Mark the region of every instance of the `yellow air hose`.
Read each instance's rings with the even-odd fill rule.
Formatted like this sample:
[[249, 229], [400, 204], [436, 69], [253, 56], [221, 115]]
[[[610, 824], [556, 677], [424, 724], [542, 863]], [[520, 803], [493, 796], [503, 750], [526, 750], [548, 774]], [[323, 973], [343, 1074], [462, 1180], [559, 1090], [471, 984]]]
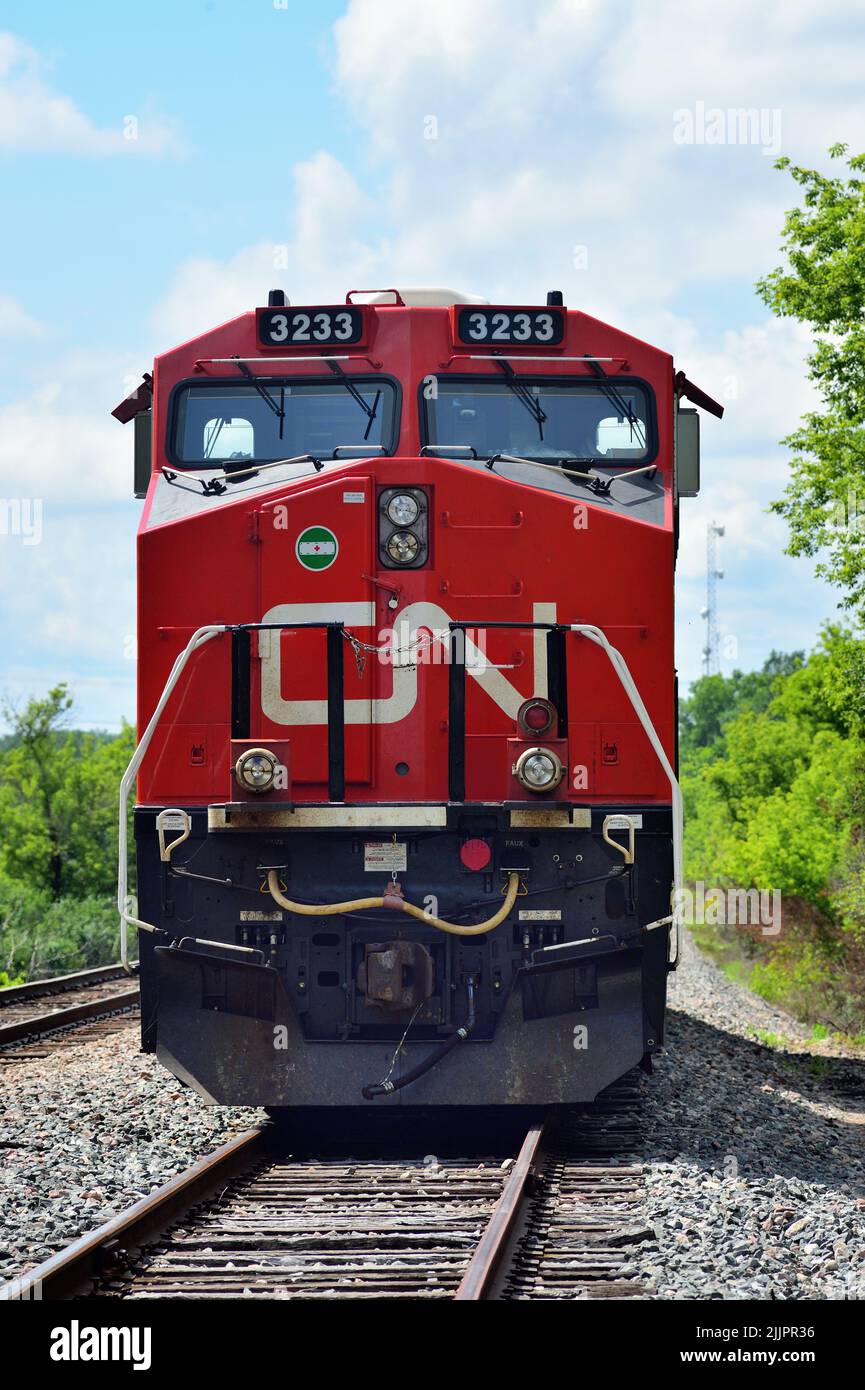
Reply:
[[[519, 874], [510, 870], [505, 896], [502, 905], [491, 917], [480, 923], [472, 925], [462, 925], [446, 921], [431, 914], [409, 902], [401, 902], [401, 910], [421, 921], [448, 933], [460, 936], [473, 936], [487, 933], [503, 922], [513, 908], [519, 890]], [[298, 903], [287, 898], [280, 890], [278, 872], [272, 868], [267, 875], [268, 888], [275, 902], [284, 909], [296, 914], [308, 916], [335, 915], [385, 907], [385, 899], [380, 896], [357, 899], [343, 902], [317, 905]]]

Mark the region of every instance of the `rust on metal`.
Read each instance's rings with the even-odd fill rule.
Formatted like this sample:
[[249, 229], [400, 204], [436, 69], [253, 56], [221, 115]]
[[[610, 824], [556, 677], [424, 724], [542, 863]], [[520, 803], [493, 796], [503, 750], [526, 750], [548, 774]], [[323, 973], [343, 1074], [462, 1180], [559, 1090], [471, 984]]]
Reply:
[[[130, 973], [120, 964], [90, 968], [63, 975], [28, 981], [19, 985], [10, 985], [0, 989], [0, 1009], [32, 999], [76, 991], [109, 981], [131, 977]], [[132, 973], [137, 976], [138, 970], [137, 962], [132, 962]]]
[[640, 1105], [645, 1079], [635, 1076], [607, 1089], [595, 1102], [554, 1112], [528, 1130], [515, 1161], [487, 1154], [443, 1159], [406, 1160], [381, 1152], [388, 1146], [381, 1131], [359, 1141], [375, 1156], [347, 1157], [350, 1141], [342, 1132], [333, 1136], [338, 1157], [301, 1157], [276, 1125], [249, 1131], [0, 1292], [0, 1300], [86, 1296], [116, 1299], [264, 1299], [559, 1300], [645, 1297], [650, 1292], [635, 1275], [633, 1251], [656, 1237], [644, 1218], [643, 1133]]
[[434, 963], [430, 951], [420, 942], [398, 939], [383, 944], [370, 944], [365, 947], [365, 959], [359, 963], [357, 975], [358, 988], [366, 997], [369, 1003], [398, 1010], [416, 1008], [430, 998], [434, 990]]
[[539, 1125], [529, 1129], [507, 1181], [455, 1295], [456, 1301], [480, 1301], [486, 1296], [502, 1260], [506, 1244], [527, 1188], [528, 1181], [541, 1144], [543, 1126]]
[[27, 1038], [36, 1037], [63, 1027], [103, 1016], [116, 1011], [136, 1007], [139, 1002], [140, 994], [137, 985], [135, 989], [114, 994], [101, 996], [97, 999], [53, 1011], [49, 1013], [23, 1018], [16, 1022], [0, 1026], [0, 1047]]
[[198, 1162], [126, 1211], [85, 1235], [20, 1278], [0, 1287], [0, 1301], [39, 1298], [43, 1300], [61, 1300], [87, 1290], [89, 1284], [106, 1272], [106, 1266], [113, 1262], [121, 1249], [141, 1245], [159, 1235], [175, 1217], [218, 1190], [222, 1184], [251, 1163], [263, 1151], [265, 1130], [261, 1128], [245, 1132]]

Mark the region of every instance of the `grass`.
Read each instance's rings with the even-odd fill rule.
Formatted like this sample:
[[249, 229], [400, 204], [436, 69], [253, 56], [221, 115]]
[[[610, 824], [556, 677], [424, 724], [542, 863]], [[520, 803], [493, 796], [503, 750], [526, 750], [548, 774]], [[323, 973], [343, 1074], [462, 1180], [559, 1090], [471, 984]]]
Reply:
[[790, 1046], [789, 1041], [779, 1034], [769, 1031], [758, 1029], [750, 1030], [753, 1037], [774, 1050], [785, 1050]]
[[726, 978], [735, 983], [750, 987], [752, 971], [750, 966], [743, 961], [735, 958], [722, 963], [721, 967]]

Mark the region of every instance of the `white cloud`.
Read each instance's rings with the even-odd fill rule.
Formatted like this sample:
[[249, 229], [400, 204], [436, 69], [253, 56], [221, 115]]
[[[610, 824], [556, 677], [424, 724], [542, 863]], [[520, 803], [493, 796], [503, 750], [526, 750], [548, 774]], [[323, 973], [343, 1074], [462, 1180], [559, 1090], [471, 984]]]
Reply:
[[37, 52], [9, 32], [0, 32], [0, 149], [28, 152], [58, 152], [91, 155], [179, 153], [184, 149], [172, 121], [147, 109], [118, 112], [115, 128], [100, 128], [66, 96], [52, 87], [46, 79], [48, 64]]
[[[681, 147], [673, 140], [673, 111], [696, 101], [728, 107], [781, 108], [783, 145], [798, 158], [821, 158], [827, 144], [840, 137], [865, 140], [865, 115], [849, 110], [858, 89], [853, 76], [865, 66], [865, 39], [842, 40], [811, 6], [772, 0], [756, 18], [746, 0], [711, 8], [692, 0], [648, 6], [586, 0], [546, 0], [528, 8], [521, 0], [443, 0], [434, 7], [397, 0], [353, 0], [334, 28], [334, 76], [360, 127], [359, 150], [373, 156], [374, 195], [364, 195], [354, 174], [325, 152], [295, 168], [294, 224], [221, 263], [200, 256], [182, 266], [154, 322], [176, 339], [261, 301], [267, 282], [283, 283], [293, 299], [331, 298], [357, 283], [446, 283], [498, 297], [538, 300], [550, 286], [563, 289], [568, 303], [622, 325], [663, 320], [672, 302], [746, 286], [776, 263], [783, 210], [795, 195], [790, 181], [753, 145]], [[577, 247], [587, 248], [587, 268], [574, 264]], [[836, 18], [855, 11], [845, 2], [832, 7]], [[218, 311], [207, 320], [208, 298]]]
[[40, 543], [30, 546], [14, 535], [0, 535], [0, 573], [2, 577], [2, 606], [25, 638], [24, 647], [40, 653], [45, 662], [60, 671], [75, 663], [104, 662], [109, 668], [121, 666], [130, 634], [134, 633], [134, 568], [130, 561], [134, 551], [137, 510], [134, 506], [107, 508], [96, 517], [92, 513], [76, 514], [49, 500], [44, 508]]
[[41, 384], [28, 394], [0, 407], [0, 498], [26, 497], [42, 499], [43, 504], [71, 508], [104, 507], [129, 499], [132, 483], [132, 449], [131, 428], [125, 428], [110, 416], [110, 410], [135, 386], [142, 374], [133, 365], [107, 354], [77, 354], [58, 361], [44, 361], [41, 370]]
[[0, 734], [10, 731], [2, 710], [9, 704], [13, 709], [21, 709], [30, 698], [43, 696], [52, 685], [62, 682], [67, 684], [73, 697], [73, 706], [67, 718], [67, 727], [119, 732], [124, 719], [134, 723], [135, 699], [135, 666], [131, 662], [125, 674], [118, 666], [99, 674], [83, 672], [81, 664], [74, 653], [51, 655], [49, 666], [44, 661], [5, 663], [0, 688]]
[[33, 338], [41, 336], [44, 330], [42, 325], [28, 315], [21, 304], [11, 296], [0, 294], [0, 336], [16, 338]]
[[347, 290], [375, 284], [389, 261], [388, 248], [373, 241], [377, 209], [343, 165], [328, 153], [320, 152], [294, 167], [296, 213], [293, 229], [243, 249], [223, 263], [211, 257], [195, 257], [182, 264], [151, 318], [163, 350], [265, 302], [270, 287], [284, 287], [295, 302], [341, 299]]
[[[777, 109], [781, 112], [784, 139], [809, 157], [822, 153], [828, 144], [840, 138], [858, 139], [865, 135], [865, 119], [860, 109], [840, 130], [833, 122], [855, 110], [861, 88], [865, 40], [855, 27], [862, 10], [853, 0], [838, 0], [817, 9], [809, 0], [770, 0], [756, 8], [749, 0], [727, 0], [723, 6], [707, 6], [700, 0], [678, 0], [674, 3], [617, 7], [624, 21], [618, 29], [617, 42], [606, 49], [599, 64], [598, 89], [610, 111], [656, 124], [660, 133], [672, 117], [672, 109], [703, 101], [714, 108]], [[623, 54], [644, 54], [638, 83], [622, 81]]]
[[[778, 263], [783, 210], [797, 198], [792, 182], [755, 145], [681, 146], [673, 139], [673, 111], [690, 105], [780, 109], [782, 148], [800, 162], [817, 161], [837, 138], [865, 146], [865, 114], [859, 101], [865, 42], [855, 27], [859, 0], [834, 0], [828, 11], [805, 0], [729, 0], [723, 7], [683, 0], [647, 5], [616, 0], [439, 0], [435, 6], [403, 0], [353, 0], [334, 28], [334, 78], [357, 123], [356, 157], [350, 169], [324, 149], [295, 166], [291, 220], [265, 228], [255, 242], [220, 260], [207, 247], [180, 264], [149, 325], [160, 351], [264, 302], [269, 287], [282, 286], [294, 302], [335, 301], [353, 286], [441, 283], [510, 301], [538, 302], [547, 288], [562, 288], [567, 302], [670, 350], [689, 376], [728, 407], [723, 423], [703, 416], [704, 493], [684, 511], [679, 586], [684, 680], [698, 675], [706, 520], [726, 524], [722, 620], [741, 635], [741, 665], [757, 664], [767, 648], [806, 645], [833, 603], [831, 591], [813, 581], [810, 563], [783, 558], [784, 525], [764, 509], [783, 488], [788, 463], [778, 443], [813, 401], [802, 367], [809, 337], [796, 323], [772, 321], [750, 293], [754, 279]], [[108, 663], [116, 637], [131, 624], [131, 593], [111, 594], [108, 646], [88, 633], [94, 574], [128, 573], [134, 510], [124, 506], [131, 476], [131, 440], [106, 413], [133, 385], [144, 363], [106, 359], [59, 364], [49, 386], [0, 411], [0, 496], [38, 490], [68, 517], [77, 506], [90, 509], [27, 565], [26, 607], [35, 641], [62, 654], [75, 646]], [[122, 149], [120, 128], [104, 131], [50, 86], [38, 57], [10, 36], [0, 37], [0, 146], [107, 154]], [[106, 563], [93, 568], [88, 537], [105, 535]], [[157, 123], [150, 149], [172, 147]], [[0, 301], [0, 322], [25, 327]], [[79, 402], [97, 399], [97, 414]], [[586, 269], [574, 254], [586, 247]]]
[[45, 363], [45, 383], [26, 397], [0, 408], [0, 624], [5, 634], [2, 693], [25, 699], [62, 679], [71, 682], [85, 722], [99, 724], [133, 714], [134, 667], [125, 658], [135, 626], [134, 544], [140, 504], [132, 503], [132, 433], [107, 414], [129, 387], [117, 358], [78, 355], [58, 363]]
[[765, 488], [758, 486], [749, 490], [740, 478], [750, 468], [759, 480], [760, 459], [737, 460], [736, 478], [725, 472], [732, 460], [724, 458], [716, 461], [711, 482], [704, 486], [700, 498], [682, 501], [682, 519], [677, 569], [680, 581], [705, 580], [706, 564], [706, 525], [711, 520], [725, 526], [725, 538], [718, 544], [724, 553], [729, 573], [737, 573], [744, 580], [761, 562], [778, 557], [783, 550], [786, 539], [785, 524], [781, 518], [768, 512], [768, 500]]
[[[646, 5], [553, 0], [527, 8], [522, 0], [446, 0], [434, 7], [395, 0], [354, 0], [335, 27], [336, 75], [374, 149], [398, 164], [397, 195], [390, 191], [397, 246], [408, 233], [424, 261], [415, 274], [447, 262], [497, 285], [502, 277], [521, 292], [538, 265], [584, 307], [613, 306], [622, 314], [653, 301], [660, 304], [687, 286], [751, 280], [776, 262], [781, 213], [791, 195], [790, 180], [773, 171], [761, 149], [749, 145], [681, 147], [673, 140], [673, 110], [701, 101], [709, 107], [781, 110], [781, 143], [799, 158], [820, 158], [839, 137], [865, 143], [865, 111], [856, 110], [865, 60], [865, 39], [854, 31], [841, 40], [822, 12], [805, 3], [772, 0], [755, 13], [749, 0], [714, 6], [691, 0]], [[588, 272], [573, 274], [573, 244], [589, 248]], [[857, 8], [843, 2], [830, 8], [836, 21]], [[427, 116], [438, 119], [437, 139], [425, 139]]]
[[[725, 465], [749, 470], [745, 475], [753, 483], [754, 449], [774, 445], [793, 431], [804, 413], [817, 405], [816, 391], [807, 377], [806, 357], [811, 347], [811, 337], [806, 328], [792, 320], [767, 319], [711, 337], [697, 333], [692, 324], [669, 317], [663, 340], [680, 365], [685, 365], [689, 378], [718, 398], [726, 410], [721, 422], [704, 414], [701, 419], [703, 441], [711, 452], [721, 451], [725, 456], [738, 449], [747, 451], [740, 462], [725, 457]], [[778, 490], [787, 476], [786, 453], [778, 450], [763, 457], [757, 476], [758, 483]]]

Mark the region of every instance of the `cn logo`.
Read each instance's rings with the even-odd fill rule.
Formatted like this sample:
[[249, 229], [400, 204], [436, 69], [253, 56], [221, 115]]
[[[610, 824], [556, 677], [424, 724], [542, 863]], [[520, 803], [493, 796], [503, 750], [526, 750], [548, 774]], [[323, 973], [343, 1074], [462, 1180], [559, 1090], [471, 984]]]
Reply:
[[[345, 724], [393, 724], [409, 716], [417, 701], [420, 664], [417, 659], [417, 634], [421, 629], [432, 634], [434, 641], [446, 642], [451, 615], [433, 602], [421, 601], [406, 606], [393, 621], [397, 633], [405, 633], [405, 639], [392, 644], [392, 691], [384, 698], [346, 699]], [[327, 699], [290, 700], [282, 696], [281, 645], [278, 632], [263, 632], [259, 634], [259, 655], [261, 659], [261, 701], [263, 714], [276, 725], [323, 725], [327, 723]], [[373, 601], [349, 601], [275, 605], [263, 615], [262, 623], [343, 622], [351, 631], [368, 628], [374, 636], [376, 617]], [[466, 672], [510, 718], [515, 718], [527, 694], [513, 686], [502, 671], [488, 663], [482, 651], [466, 637]], [[534, 632], [533, 653], [533, 687], [529, 693], [545, 697], [548, 692], [546, 632], [542, 629]], [[556, 622], [556, 603], [534, 602], [531, 622]]]

